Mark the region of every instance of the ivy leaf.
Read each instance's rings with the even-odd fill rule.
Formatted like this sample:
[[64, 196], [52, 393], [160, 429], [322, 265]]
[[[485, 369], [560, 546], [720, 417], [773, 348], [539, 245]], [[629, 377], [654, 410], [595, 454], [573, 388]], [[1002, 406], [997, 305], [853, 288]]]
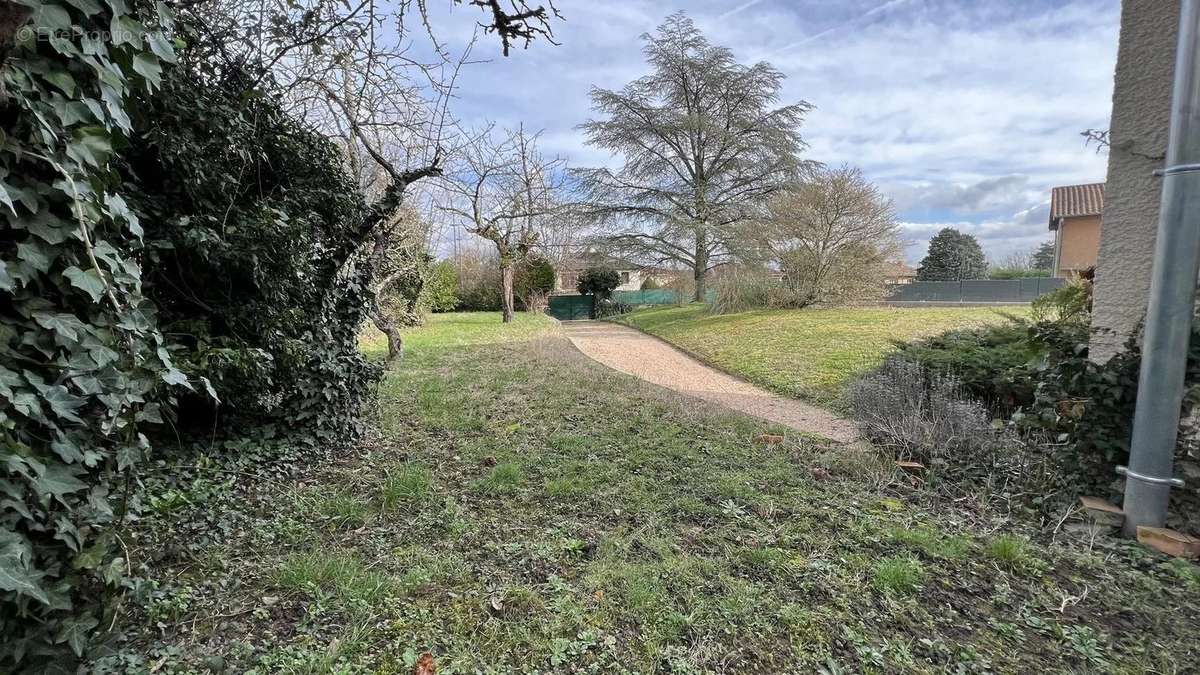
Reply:
[[87, 14], [96, 14], [102, 11], [101, 6], [94, 0], [65, 0], [70, 4], [83, 12]]
[[137, 413], [136, 420], [140, 422], [144, 421], [156, 424], [160, 424], [164, 421], [161, 416], [161, 406], [157, 403], [149, 403], [144, 406], [142, 410]]
[[111, 37], [114, 47], [127, 43], [139, 45], [146, 31], [144, 26], [139, 22], [131, 17], [120, 13], [114, 13], [110, 26]]
[[76, 556], [72, 563], [73, 569], [96, 569], [103, 562], [104, 557], [108, 550], [108, 544], [107, 540], [102, 538], [96, 542], [91, 546], [86, 548]]
[[41, 210], [37, 215], [30, 219], [24, 219], [23, 225], [26, 230], [52, 245], [57, 245], [66, 240], [71, 229], [70, 224], [45, 210]]
[[37, 26], [46, 28], [55, 31], [68, 31], [71, 27], [71, 23], [70, 14], [63, 8], [53, 4], [41, 4], [37, 9], [33, 16], [32, 23]]
[[111, 139], [104, 127], [92, 125], [75, 129], [74, 137], [67, 147], [68, 155], [80, 162], [85, 163], [98, 168], [105, 164], [112, 151]]
[[186, 375], [181, 371], [172, 367], [162, 374], [163, 381], [170, 385], [182, 386], [190, 390], [194, 391]]
[[60, 438], [52, 442], [51, 446], [55, 453], [67, 463], [83, 463], [85, 458], [79, 447], [69, 439]]
[[154, 86], [160, 86], [161, 66], [156, 56], [145, 52], [141, 52], [134, 56], [132, 64], [134, 71], [141, 75]]
[[42, 246], [35, 241], [31, 240], [17, 244], [17, 257], [41, 273], [48, 270], [50, 265], [50, 258], [46, 254]]
[[66, 642], [77, 656], [82, 656], [89, 642], [90, 633], [99, 625], [99, 620], [87, 613], [81, 616], [72, 616], [64, 620], [56, 637], [58, 643]]
[[84, 329], [84, 325], [75, 315], [64, 313], [40, 313], [34, 313], [32, 318], [40, 326], [66, 338], [71, 341], [77, 341], [79, 331]]
[[68, 97], [73, 97], [76, 89], [76, 82], [69, 72], [64, 69], [57, 68], [46, 73], [42, 76], [45, 80], [59, 89]]
[[105, 283], [99, 276], [94, 269], [83, 270], [76, 266], [72, 266], [63, 272], [63, 275], [70, 280], [72, 285], [84, 291], [89, 294], [94, 302], [99, 302], [104, 295], [105, 287]]
[[109, 193], [104, 195], [104, 202], [109, 211], [110, 216], [115, 219], [120, 218], [125, 220], [134, 234], [140, 239], [144, 234], [137, 216], [129, 208], [123, 198], [118, 195]]
[[9, 192], [10, 186], [0, 180], [0, 202], [7, 206], [12, 213], [16, 215], [15, 207]]
[[123, 445], [118, 448], [116, 452], [117, 467], [118, 471], [122, 471], [126, 468], [134, 465], [140, 462], [142, 458], [142, 451], [139, 447], [130, 445]]
[[0, 261], [0, 290], [7, 291], [12, 291], [15, 287], [14, 281], [7, 268], [7, 263]]
[[19, 374], [0, 365], [0, 398], [11, 399], [13, 395], [13, 388], [22, 386], [24, 382]]
[[176, 63], [176, 57], [171, 40], [162, 31], [157, 31], [147, 35], [147, 43], [154, 54], [164, 61], [171, 63]]
[[199, 378], [204, 386], [205, 390], [215, 403], [219, 404], [221, 401], [217, 393], [210, 380], [205, 376], [200, 376]]
[[32, 486], [36, 494], [40, 496], [53, 496], [61, 501], [63, 496], [87, 488], [86, 484], [76, 478], [75, 473], [70, 466], [63, 464], [49, 463], [33, 482]]
[[61, 418], [73, 422], [82, 422], [74, 411], [83, 406], [86, 399], [72, 395], [63, 385], [53, 385], [45, 388], [41, 396], [49, 405], [52, 411]]
[[30, 548], [22, 536], [12, 531], [0, 530], [0, 590], [12, 592], [34, 598], [45, 604], [49, 604], [49, 598], [41, 587], [40, 582], [44, 574], [30, 566], [31, 559]]
[[11, 399], [11, 403], [18, 412], [27, 417], [38, 420], [45, 420], [38, 396], [31, 392], [27, 391], [22, 391], [14, 394]]

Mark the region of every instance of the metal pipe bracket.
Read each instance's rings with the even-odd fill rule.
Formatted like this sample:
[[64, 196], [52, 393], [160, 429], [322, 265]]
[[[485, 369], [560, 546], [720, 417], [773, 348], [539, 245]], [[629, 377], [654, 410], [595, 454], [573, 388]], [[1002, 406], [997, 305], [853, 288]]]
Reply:
[[1161, 169], [1157, 169], [1152, 172], [1154, 176], [1161, 177], [1179, 174], [1200, 172], [1200, 163], [1190, 163], [1177, 165]]
[[1165, 478], [1161, 477], [1149, 476], [1132, 471], [1127, 466], [1119, 465], [1115, 468], [1117, 473], [1125, 476], [1130, 479], [1136, 480], [1147, 484], [1180, 487], [1184, 487], [1184, 482], [1181, 478], [1167, 477]]

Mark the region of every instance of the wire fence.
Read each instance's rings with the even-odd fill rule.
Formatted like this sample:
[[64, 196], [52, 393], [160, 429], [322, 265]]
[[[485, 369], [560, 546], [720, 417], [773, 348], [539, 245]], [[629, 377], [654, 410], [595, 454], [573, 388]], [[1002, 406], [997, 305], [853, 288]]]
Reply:
[[[890, 286], [882, 301], [887, 303], [1026, 303], [1066, 285], [1068, 280], [1059, 278], [1027, 278], [1023, 279], [988, 280], [971, 280], [938, 282], [918, 281]], [[612, 296], [615, 301], [632, 306], [688, 304], [693, 300], [689, 292], [681, 299], [677, 291], [666, 288], [631, 291], [615, 291]], [[553, 309], [567, 316], [578, 318], [584, 303], [578, 301], [568, 306], [570, 296], [555, 296], [552, 300]], [[706, 295], [709, 301], [713, 300], [714, 292], [710, 289]]]
[[1003, 302], [1026, 303], [1066, 285], [1068, 280], [1059, 278], [1027, 278], [1023, 279], [947, 281], [943, 282], [920, 281], [892, 286], [890, 294], [884, 299], [888, 302], [950, 302], [973, 303], [998, 303]]

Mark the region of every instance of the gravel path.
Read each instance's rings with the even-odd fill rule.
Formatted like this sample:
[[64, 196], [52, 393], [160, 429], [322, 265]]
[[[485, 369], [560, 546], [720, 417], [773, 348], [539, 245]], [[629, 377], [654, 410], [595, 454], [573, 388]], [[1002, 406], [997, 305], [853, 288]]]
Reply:
[[661, 340], [629, 327], [602, 321], [571, 321], [562, 323], [566, 335], [581, 352], [604, 365], [654, 384], [802, 431], [844, 442], [854, 441], [857, 434], [854, 424], [825, 410], [794, 399], [782, 397], [708, 366]]

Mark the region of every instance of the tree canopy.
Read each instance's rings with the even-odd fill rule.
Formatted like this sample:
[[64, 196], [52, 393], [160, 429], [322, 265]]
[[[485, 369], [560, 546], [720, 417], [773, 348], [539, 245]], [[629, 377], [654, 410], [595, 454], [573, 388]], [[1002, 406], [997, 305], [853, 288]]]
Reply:
[[986, 278], [988, 270], [987, 262], [983, 252], [976, 239], [953, 228], [944, 228], [930, 240], [928, 252], [918, 268], [917, 278], [921, 281], [954, 281]]
[[620, 277], [618, 273], [610, 268], [604, 267], [592, 267], [580, 274], [577, 283], [577, 291], [584, 295], [593, 295], [600, 300], [610, 297], [612, 293], [620, 284]]
[[764, 217], [749, 222], [746, 228], [745, 248], [756, 252], [785, 273], [789, 285], [798, 292], [797, 305], [804, 306], [817, 302], [861, 299], [883, 289], [884, 265], [900, 255], [899, 228], [892, 203], [854, 167], [818, 168], [809, 177], [771, 196]]
[[1056, 248], [1054, 241], [1046, 241], [1039, 245], [1032, 255], [1032, 265], [1033, 269], [1052, 271], [1054, 267]]
[[580, 125], [590, 144], [623, 157], [620, 170], [592, 169], [580, 171], [592, 213], [608, 228], [610, 244], [628, 256], [655, 264], [674, 264], [691, 270], [696, 281], [695, 298], [704, 298], [704, 272], [731, 256], [733, 227], [755, 213], [766, 197], [800, 176], [809, 165], [798, 157], [805, 145], [798, 130], [811, 106], [804, 101], [777, 107], [784, 75], [765, 61], [749, 66], [737, 62], [729, 49], [711, 44], [688, 17], [680, 13], [671, 16], [652, 34], [643, 35], [645, 58], [652, 72], [618, 90], [592, 89], [591, 96], [596, 117]]

